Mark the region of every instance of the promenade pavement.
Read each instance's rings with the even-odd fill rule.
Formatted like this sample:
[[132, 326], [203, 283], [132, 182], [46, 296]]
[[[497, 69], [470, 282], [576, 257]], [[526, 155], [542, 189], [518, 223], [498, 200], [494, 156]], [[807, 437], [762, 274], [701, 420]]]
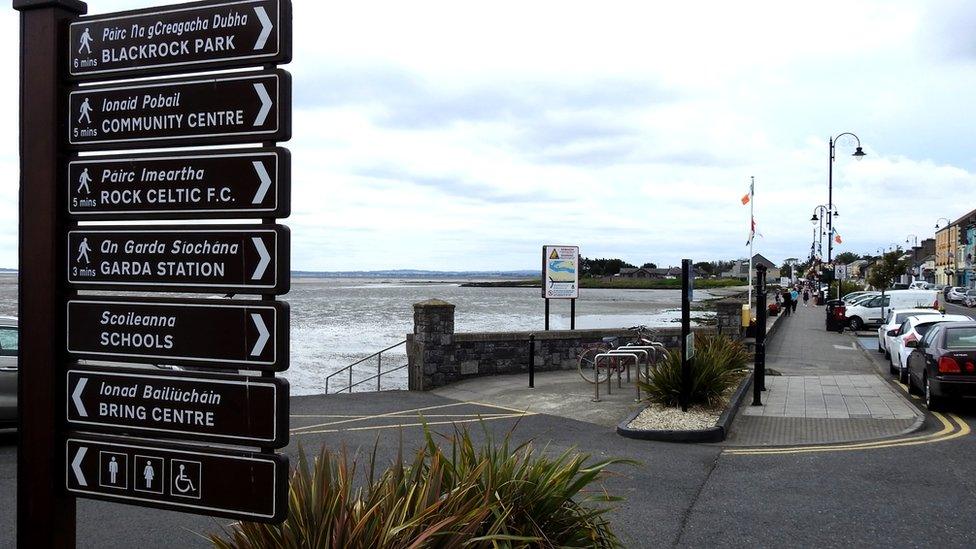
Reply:
[[774, 375], [767, 375], [761, 406], [753, 406], [751, 397], [746, 399], [740, 409], [727, 442], [732, 445], [783, 445], [867, 440], [897, 435], [921, 426], [924, 416], [891, 381], [881, 376], [872, 358], [850, 334], [839, 334], [824, 330], [824, 307], [800, 305], [794, 314], [780, 318], [775, 337], [767, 345], [766, 369]]

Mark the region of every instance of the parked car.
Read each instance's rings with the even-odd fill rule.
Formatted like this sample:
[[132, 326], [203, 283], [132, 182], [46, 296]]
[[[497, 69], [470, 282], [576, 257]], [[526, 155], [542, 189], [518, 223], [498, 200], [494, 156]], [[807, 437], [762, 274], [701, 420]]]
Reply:
[[872, 297], [880, 295], [880, 292], [876, 292], [872, 291], [873, 292], [868, 292], [861, 295], [855, 296], [846, 302], [850, 305], [855, 305], [871, 298]]
[[962, 287], [952, 287], [945, 295], [947, 301], [954, 303], [962, 303], [964, 300], [966, 295], [967, 289]]
[[17, 359], [18, 347], [18, 339], [17, 317], [0, 317], [0, 428], [15, 427], [17, 420], [17, 379], [18, 363]]
[[930, 284], [924, 281], [914, 281], [908, 285], [908, 289], [915, 289], [922, 290], [931, 289]]
[[970, 317], [965, 315], [928, 315], [908, 317], [903, 324], [896, 329], [889, 331], [895, 335], [889, 340], [890, 358], [889, 362], [891, 373], [897, 375], [902, 383], [907, 383], [907, 359], [913, 349], [905, 344], [910, 341], [918, 342], [932, 327], [941, 322], [970, 322], [974, 320]]
[[971, 289], [966, 292], [963, 302], [964, 305], [968, 307], [972, 307], [976, 306], [976, 289]]
[[855, 298], [861, 296], [870, 294], [875, 295], [880, 292], [866, 291], [854, 291], [856, 292], [851, 292], [843, 296], [842, 300], [848, 303], [852, 301]]
[[908, 283], [894, 283], [890, 289], [891, 290], [903, 290], [910, 289]]
[[939, 323], [917, 342], [905, 343], [914, 349], [908, 357], [908, 389], [910, 394], [921, 392], [929, 410], [936, 411], [940, 409], [948, 398], [976, 396], [976, 322]]
[[881, 324], [889, 309], [928, 308], [939, 309], [938, 292], [927, 290], [894, 290], [881, 295], [876, 295], [849, 305], [846, 309], [845, 314], [847, 318], [849, 327], [854, 331], [860, 331], [867, 325], [877, 325]]
[[907, 318], [911, 316], [934, 315], [939, 315], [940, 311], [933, 309], [928, 309], [915, 308], [911, 309], [890, 309], [883, 322], [877, 331], [878, 335], [878, 352], [885, 354], [886, 358], [891, 358], [890, 351], [891, 347], [889, 341], [895, 337], [889, 333], [898, 329]]

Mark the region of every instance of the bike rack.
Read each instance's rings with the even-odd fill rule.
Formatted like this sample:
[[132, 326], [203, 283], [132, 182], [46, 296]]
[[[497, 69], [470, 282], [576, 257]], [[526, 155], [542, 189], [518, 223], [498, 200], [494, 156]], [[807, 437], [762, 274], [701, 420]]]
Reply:
[[[641, 349], [636, 346], [628, 346], [608, 351], [609, 354], [616, 354], [620, 355], [635, 354], [639, 353], [643, 355], [644, 364], [649, 364], [650, 354], [647, 349]], [[635, 382], [636, 392], [637, 392], [635, 402], [640, 400], [640, 390], [639, 383]], [[637, 370], [637, 381], [639, 381], [640, 373], [640, 362], [635, 360], [635, 367]], [[630, 383], [630, 366], [627, 362], [626, 379], [627, 383]]]
[[[594, 357], [595, 383], [594, 382], [595, 392], [593, 402], [600, 402], [599, 393], [599, 386], [598, 371], [599, 363], [601, 358], [632, 358], [636, 367], [639, 368], [639, 358], [636, 353], [618, 352], [607, 352], [598, 354]], [[612, 374], [608, 368], [607, 391], [608, 396], [612, 393]], [[618, 388], [621, 388], [621, 376], [619, 368], [617, 371], [618, 383]]]

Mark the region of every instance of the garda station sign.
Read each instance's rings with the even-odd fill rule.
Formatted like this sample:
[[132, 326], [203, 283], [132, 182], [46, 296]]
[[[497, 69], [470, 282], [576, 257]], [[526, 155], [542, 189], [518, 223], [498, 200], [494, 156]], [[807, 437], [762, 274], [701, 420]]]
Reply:
[[73, 427], [85, 428], [98, 427], [100, 432], [132, 434], [147, 437], [165, 436], [222, 443], [280, 448], [288, 444], [289, 389], [287, 381], [281, 378], [216, 376], [204, 374], [162, 371], [154, 369], [85, 369], [68, 369], [67, 376], [68, 398], [66, 410], [68, 424]]
[[542, 286], [542, 297], [549, 299], [576, 299], [579, 295], [579, 246], [561, 246], [547, 245], [543, 247]]
[[290, 155], [286, 149], [274, 147], [228, 151], [196, 151], [189, 153], [140, 154], [120, 156], [103, 156], [72, 161], [68, 165], [68, 211], [70, 216], [79, 220], [175, 218], [232, 218], [287, 217], [290, 212]]
[[285, 70], [271, 71], [112, 85], [105, 87], [81, 87], [69, 93], [68, 142], [74, 149], [99, 150], [113, 148], [139, 148], [151, 146], [178, 146], [289, 140], [291, 131], [291, 78]]
[[289, 229], [283, 226], [194, 225], [192, 229], [169, 226], [144, 226], [100, 228], [86, 227], [68, 231], [68, 282], [73, 287], [91, 289], [114, 289], [160, 291], [282, 294], [287, 293], [290, 283], [289, 260]]
[[264, 522], [281, 522], [287, 514], [288, 459], [280, 455], [176, 444], [123, 442], [80, 435], [66, 439], [66, 486], [69, 493], [104, 500], [179, 511]]
[[288, 369], [289, 349], [289, 311], [287, 303], [279, 301], [123, 298], [100, 298], [94, 297], [67, 300], [67, 351], [76, 358], [98, 360], [203, 366], [233, 370], [246, 369], [269, 371], [282, 371]]
[[218, 0], [213, 1], [113, 13], [108, 15], [81, 18], [69, 26], [69, 76], [76, 78], [98, 77], [115, 78], [164, 72], [204, 70], [287, 62], [291, 61], [291, 6], [289, 0]]

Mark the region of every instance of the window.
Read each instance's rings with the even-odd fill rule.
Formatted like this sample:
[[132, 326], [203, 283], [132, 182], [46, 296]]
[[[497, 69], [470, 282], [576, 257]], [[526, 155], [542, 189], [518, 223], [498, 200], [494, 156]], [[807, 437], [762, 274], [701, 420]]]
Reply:
[[906, 320], [899, 326], [897, 334], [900, 335], [907, 334], [910, 329], [911, 329], [910, 322]]
[[0, 356], [17, 356], [18, 348], [18, 332], [17, 328], [11, 327], [2, 327], [0, 330]]
[[930, 346], [932, 342], [938, 335], [941, 331], [940, 329], [932, 329], [927, 332], [922, 338], [919, 342], [917, 346], [919, 348], [926, 348]]
[[969, 349], [976, 348], [976, 328], [970, 327], [965, 328], [951, 328], [946, 331], [945, 349]]

